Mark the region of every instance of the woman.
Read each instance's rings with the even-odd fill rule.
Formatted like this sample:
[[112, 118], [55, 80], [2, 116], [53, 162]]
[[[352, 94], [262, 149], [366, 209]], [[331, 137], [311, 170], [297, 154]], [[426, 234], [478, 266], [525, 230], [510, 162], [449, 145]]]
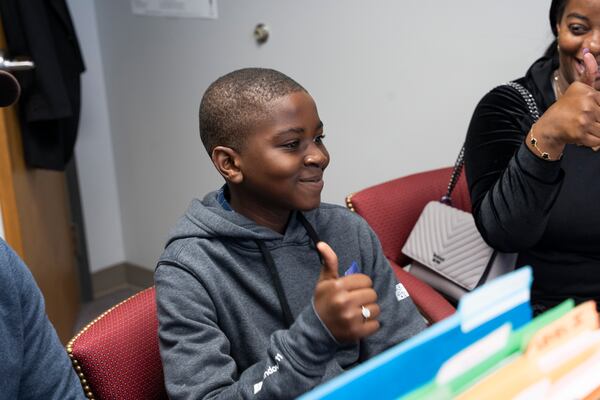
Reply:
[[600, 58], [600, 0], [553, 0], [550, 9], [550, 24], [556, 39], [543, 56], [530, 67], [525, 76], [516, 81], [528, 89], [535, 99], [541, 117], [535, 123], [522, 96], [513, 87], [501, 86], [488, 93], [477, 106], [470, 124], [466, 142], [465, 163], [475, 220], [484, 239], [493, 247], [502, 251], [519, 253], [517, 265], [532, 265], [534, 274], [531, 301], [537, 314], [569, 297], [579, 302], [589, 299], [600, 301], [600, 152], [594, 152], [600, 145], [600, 79], [597, 63]]

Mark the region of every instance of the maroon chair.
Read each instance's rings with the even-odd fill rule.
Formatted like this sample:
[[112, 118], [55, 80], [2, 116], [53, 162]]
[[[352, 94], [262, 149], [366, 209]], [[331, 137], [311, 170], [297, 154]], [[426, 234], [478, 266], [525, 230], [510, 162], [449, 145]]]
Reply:
[[154, 286], [138, 293], [110, 309], [89, 324], [71, 340], [67, 346], [67, 351], [88, 398], [100, 400], [109, 399], [127, 400], [140, 399], [167, 399], [159, 350], [158, 337], [158, 325]]
[[[379, 238], [385, 255], [397, 276], [409, 292], [413, 300], [423, 315], [432, 323], [436, 322], [454, 313], [455, 309], [445, 298], [428, 285], [403, 269], [411, 260], [401, 252], [402, 248], [425, 205], [432, 200], [438, 200], [444, 195], [452, 172], [452, 168], [442, 168], [435, 170], [419, 173], [399, 178], [373, 186], [347, 196], [346, 201], [347, 207], [361, 216], [367, 221]], [[471, 203], [464, 175], [462, 174], [452, 195], [453, 205], [465, 211], [471, 212]]]

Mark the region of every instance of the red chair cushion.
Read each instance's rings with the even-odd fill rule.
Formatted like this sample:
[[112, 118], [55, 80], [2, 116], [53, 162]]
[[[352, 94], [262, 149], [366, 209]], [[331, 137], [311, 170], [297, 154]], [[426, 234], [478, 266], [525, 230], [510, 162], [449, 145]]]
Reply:
[[106, 312], [80, 332], [69, 344], [67, 349], [86, 392], [89, 398], [104, 399], [167, 399], [158, 344], [158, 326], [154, 287], [140, 292]]

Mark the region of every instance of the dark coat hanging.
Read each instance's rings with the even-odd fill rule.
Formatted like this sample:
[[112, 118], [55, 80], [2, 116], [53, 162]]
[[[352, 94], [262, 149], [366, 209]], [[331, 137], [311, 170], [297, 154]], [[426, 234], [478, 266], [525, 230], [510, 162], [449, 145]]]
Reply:
[[80, 110], [80, 75], [85, 68], [75, 31], [65, 0], [0, 0], [0, 10], [9, 52], [11, 57], [27, 56], [31, 58], [36, 66], [34, 70], [15, 73], [22, 86], [22, 92], [19, 104], [19, 111], [25, 156], [28, 166], [46, 169], [63, 170], [72, 156], [77, 135]]

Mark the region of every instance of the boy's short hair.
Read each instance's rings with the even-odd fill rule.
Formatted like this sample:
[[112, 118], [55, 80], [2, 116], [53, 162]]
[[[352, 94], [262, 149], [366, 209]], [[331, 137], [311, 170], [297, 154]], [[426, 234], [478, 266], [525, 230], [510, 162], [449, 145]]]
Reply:
[[248, 133], [261, 121], [269, 117], [268, 103], [274, 100], [295, 92], [306, 91], [301, 85], [286, 75], [273, 69], [257, 68], [246, 68], [231, 72], [221, 77], [211, 84], [203, 95], [199, 110], [199, 125], [201, 139], [209, 155], [216, 146], [224, 146], [232, 148], [237, 151], [241, 151]]

